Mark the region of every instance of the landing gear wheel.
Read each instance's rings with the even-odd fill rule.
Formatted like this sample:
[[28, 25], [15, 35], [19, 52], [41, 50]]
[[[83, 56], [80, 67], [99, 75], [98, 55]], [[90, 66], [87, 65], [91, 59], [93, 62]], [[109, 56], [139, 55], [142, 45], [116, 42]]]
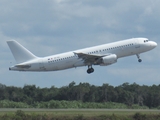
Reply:
[[138, 62], [142, 62], [142, 58], [141, 60], [139, 54], [136, 54], [137, 58], [138, 58]]
[[95, 71], [93, 70], [95, 69], [91, 68], [90, 67], [91, 73]]
[[89, 74], [91, 73], [89, 68], [87, 71], [88, 75]]
[[142, 62], [141, 58], [140, 60], [139, 58], [138, 62]]
[[88, 67], [87, 73], [89, 74], [94, 72], [94, 70], [91, 66], [91, 68]]

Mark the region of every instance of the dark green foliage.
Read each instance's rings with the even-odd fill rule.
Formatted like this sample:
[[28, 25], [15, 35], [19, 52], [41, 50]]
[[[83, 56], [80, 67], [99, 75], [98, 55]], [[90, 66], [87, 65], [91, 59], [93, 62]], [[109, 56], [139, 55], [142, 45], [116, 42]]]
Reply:
[[99, 120], [105, 120], [109, 119], [109, 116], [105, 115], [101, 115], [96, 118]]
[[[89, 102], [73, 101], [58, 101], [53, 100], [46, 102], [37, 103], [37, 105], [33, 105], [37, 107], [35, 108], [96, 108], [94, 109], [99, 108], [103, 108], [112, 109], [110, 108], [115, 109], [127, 109], [128, 107], [127, 105], [119, 103], [108, 102], [104, 103], [99, 103]], [[139, 107], [140, 109], [140, 106]]]
[[84, 116], [82, 115], [77, 115], [79, 116], [75, 116], [74, 119], [75, 120], [85, 120]]
[[82, 114], [74, 115], [75, 114], [69, 115], [70, 114], [66, 115], [65, 116], [65, 112], [64, 114], [56, 115], [53, 113], [52, 115], [51, 113], [47, 114], [41, 112], [39, 113], [30, 113], [19, 110], [16, 111], [16, 112], [12, 114], [7, 114], [9, 113], [2, 115], [1, 113], [0, 118], [0, 120], [160, 120], [160, 115], [158, 114], [151, 113], [145, 114], [139, 113], [135, 113], [131, 115], [130, 114], [126, 115], [128, 114], [123, 115], [119, 114], [106, 114], [104, 113], [100, 115], [93, 115], [87, 116]]
[[27, 117], [23, 111], [19, 110], [17, 110], [14, 117], [15, 120], [22, 120], [27, 119]]
[[[65, 102], [68, 101], [81, 101], [77, 104], [69, 105], [69, 107], [74, 108], [82, 108], [84, 107], [82, 103], [81, 102], [86, 103], [85, 106], [86, 108], [86, 105], [89, 109], [91, 106], [95, 108], [97, 107], [97, 105], [101, 108], [103, 108], [103, 106], [94, 103], [102, 103], [106, 104], [106, 102], [115, 103], [121, 103], [125, 104], [131, 108], [135, 108], [141, 106], [146, 106], [150, 108], [158, 108], [159, 110], [160, 102], [160, 85], [156, 85], [148, 86], [145, 85], [141, 86], [135, 83], [132, 84], [126, 83], [123, 84], [115, 87], [108, 84], [104, 84], [101, 86], [90, 85], [89, 83], [80, 83], [77, 86], [75, 82], [71, 82], [68, 86], [64, 86], [60, 88], [57, 88], [53, 86], [49, 88], [43, 88], [37, 87], [34, 85], [24, 85], [24, 87], [23, 88], [10, 86], [6, 86], [2, 84], [0, 84], [0, 107], [8, 107], [17, 108], [23, 104], [24, 108], [30, 107], [47, 108], [53, 108], [53, 106], [56, 108], [62, 108], [62, 106], [67, 109], [68, 105], [69, 104]], [[10, 101], [15, 102], [14, 104], [10, 105]], [[58, 101], [60, 101], [61, 105], [57, 102]], [[56, 101], [56, 102], [52, 100], [58, 100]]]
[[146, 118], [147, 118], [145, 114], [135, 113], [136, 114], [132, 117], [136, 120], [146, 120]]
[[25, 103], [20, 102], [16, 102], [7, 100], [0, 100], [0, 108], [30, 108], [31, 106]]

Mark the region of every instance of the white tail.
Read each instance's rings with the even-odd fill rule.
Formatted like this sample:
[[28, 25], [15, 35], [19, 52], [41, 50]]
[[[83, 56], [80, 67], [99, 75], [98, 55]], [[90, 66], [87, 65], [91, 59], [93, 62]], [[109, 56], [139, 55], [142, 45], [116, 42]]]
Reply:
[[10, 40], [12, 41], [7, 41], [7, 43], [15, 59], [17, 63], [21, 63], [24, 62], [37, 58], [37, 57], [24, 47], [16, 41], [14, 40]]

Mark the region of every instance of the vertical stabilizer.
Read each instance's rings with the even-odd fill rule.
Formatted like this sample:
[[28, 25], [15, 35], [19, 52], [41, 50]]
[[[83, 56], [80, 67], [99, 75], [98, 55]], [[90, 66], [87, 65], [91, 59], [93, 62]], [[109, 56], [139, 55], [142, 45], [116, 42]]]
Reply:
[[24, 47], [16, 41], [14, 40], [10, 40], [12, 41], [7, 41], [7, 43], [15, 59], [17, 63], [21, 63], [24, 62], [37, 58], [37, 57]]

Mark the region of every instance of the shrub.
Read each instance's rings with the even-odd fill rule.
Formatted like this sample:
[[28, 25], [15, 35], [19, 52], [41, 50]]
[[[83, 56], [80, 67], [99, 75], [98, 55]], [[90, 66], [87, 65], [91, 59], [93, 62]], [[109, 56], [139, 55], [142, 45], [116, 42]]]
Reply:
[[145, 120], [146, 119], [146, 115], [145, 114], [135, 113], [133, 117], [135, 120]]

